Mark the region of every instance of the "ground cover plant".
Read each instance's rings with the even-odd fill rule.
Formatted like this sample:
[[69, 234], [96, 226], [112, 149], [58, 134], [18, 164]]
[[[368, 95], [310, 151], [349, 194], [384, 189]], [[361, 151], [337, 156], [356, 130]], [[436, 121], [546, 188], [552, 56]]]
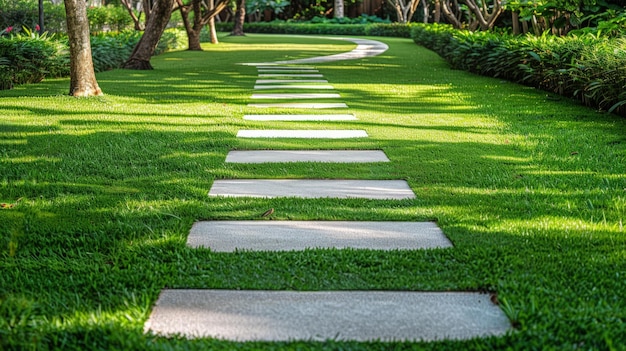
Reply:
[[[622, 349], [626, 338], [626, 238], [623, 231], [626, 214], [626, 121], [526, 87], [449, 68], [435, 53], [415, 45], [410, 39], [384, 38], [390, 49], [379, 57], [316, 65], [360, 120], [351, 122], [264, 123], [241, 120], [245, 113], [259, 113], [248, 106], [257, 71], [236, 62], [278, 60], [344, 52], [354, 48], [352, 43], [325, 39], [260, 35], [241, 37], [222, 37], [220, 46], [205, 46], [205, 52], [172, 52], [153, 58], [154, 71], [113, 70], [97, 74], [104, 97], [78, 99], [65, 96], [68, 82], [61, 78], [0, 92], [0, 316], [0, 349], [235, 349], [505, 349]], [[465, 290], [494, 292], [516, 330], [505, 337], [426, 343], [366, 343], [346, 342], [238, 343], [207, 339], [191, 340], [143, 335], [143, 325], [161, 288], [184, 288], [312, 290]], [[260, 215], [270, 208], [276, 209], [271, 220], [436, 220], [456, 247], [422, 251], [314, 250], [280, 253], [217, 253], [184, 247], [192, 222], [201, 219], [268, 220]], [[206, 195], [215, 178], [319, 178], [406, 179], [418, 197], [414, 200], [392, 201], [371, 200], [210, 198]], [[383, 149], [392, 162], [383, 164], [326, 164], [226, 165], [223, 160], [230, 149]], [[238, 129], [291, 128], [366, 129], [371, 137], [364, 140], [237, 140]]]

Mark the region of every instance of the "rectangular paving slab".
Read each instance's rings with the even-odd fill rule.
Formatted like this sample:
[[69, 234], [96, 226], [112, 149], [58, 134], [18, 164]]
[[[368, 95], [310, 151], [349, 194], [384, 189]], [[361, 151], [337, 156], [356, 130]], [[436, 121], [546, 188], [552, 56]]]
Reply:
[[239, 138], [296, 138], [319, 139], [333, 139], [356, 138], [363, 138], [368, 137], [366, 131], [362, 130], [239, 130], [237, 136]]
[[268, 93], [266, 94], [254, 94], [250, 97], [253, 99], [315, 99], [336, 98], [340, 98], [340, 94], [336, 93]]
[[259, 69], [258, 72], [267, 73], [315, 73], [319, 72], [318, 70], [314, 69]]
[[356, 163], [379, 162], [389, 162], [389, 160], [383, 151], [379, 150], [233, 150], [228, 153], [225, 163], [273, 163], [296, 162], [315, 162], [338, 163]]
[[247, 105], [250, 107], [265, 108], [288, 108], [311, 109], [318, 109], [341, 108], [349, 108], [345, 103], [252, 103]]
[[320, 341], [331, 339], [341, 341], [429, 341], [447, 339], [458, 340], [502, 335], [511, 329], [510, 322], [501, 310], [491, 302], [489, 294], [468, 292], [348, 291], [311, 291], [179, 290], [162, 290], [144, 329], [160, 335], [180, 334], [190, 338], [207, 337], [235, 341], [289, 341], [293, 340]]
[[284, 83], [328, 83], [328, 80], [322, 79], [259, 79], [258, 81], [257, 79], [255, 84], [263, 84]]
[[298, 77], [317, 78], [321, 78], [324, 76], [321, 74], [315, 74], [317, 73], [309, 74], [300, 74], [280, 73], [261, 73], [257, 76], [260, 77]]
[[293, 85], [288, 84], [286, 85], [269, 85], [266, 84], [262, 85], [255, 85], [253, 89], [255, 90], [282, 89], [286, 89], [286, 90], [290, 89], [299, 90], [303, 89], [320, 90], [331, 90], [335, 88], [331, 85], [316, 85], [312, 84], [304, 85], [303, 84]]
[[285, 251], [304, 250], [308, 248], [320, 248], [390, 250], [409, 250], [452, 247], [451, 243], [435, 223], [431, 222], [373, 222], [339, 221], [204, 221], [196, 222], [192, 227], [187, 240], [187, 245], [191, 247], [202, 247], [209, 248], [215, 252], [233, 252], [237, 250], [254, 251]]
[[210, 196], [237, 197], [258, 197], [265, 198], [286, 197], [309, 198], [358, 198], [391, 200], [414, 199], [415, 195], [405, 180], [343, 180], [321, 179], [233, 179], [231, 180], [215, 180], [208, 194]]
[[264, 121], [332, 121], [357, 120], [356, 116], [348, 114], [339, 114], [317, 115], [283, 115], [270, 114], [266, 115], [244, 115], [243, 119], [247, 120]]
[[310, 70], [315, 70], [316, 68], [317, 67], [307, 66], [282, 66], [276, 65], [274, 66], [270, 65], [266, 65], [264, 66], [257, 66], [256, 68], [260, 70], [263, 69], [270, 69], [289, 70], [293, 69]]

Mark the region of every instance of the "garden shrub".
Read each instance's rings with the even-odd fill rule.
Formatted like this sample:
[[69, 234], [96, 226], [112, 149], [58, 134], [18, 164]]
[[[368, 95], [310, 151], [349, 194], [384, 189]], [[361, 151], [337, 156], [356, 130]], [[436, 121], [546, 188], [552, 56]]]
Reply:
[[[339, 35], [367, 35], [371, 36], [410, 37], [410, 25], [395, 23], [386, 23], [382, 22], [374, 23], [352, 23], [341, 24], [335, 21], [324, 19], [324, 22], [321, 19], [316, 22], [287, 22], [283, 21], [263, 22], [244, 23], [244, 32], [253, 33], [282, 34], [297, 34], [301, 35], [312, 34]], [[226, 23], [216, 23], [217, 30], [224, 32], [228, 32], [232, 31], [233, 23], [230, 22]], [[367, 16], [371, 18], [376, 16]]]
[[580, 100], [583, 104], [626, 115], [626, 40], [617, 38], [604, 38], [589, 34], [577, 36], [557, 37], [549, 35], [539, 36], [515, 36], [485, 32], [473, 32], [456, 30], [447, 25], [432, 25], [416, 24], [411, 27], [411, 36], [415, 42], [436, 52], [449, 62], [452, 68], [465, 70], [479, 74], [507, 79]]
[[[66, 39], [45, 35], [41, 35], [26, 30], [20, 34], [0, 37], [0, 90], [9, 89], [16, 85], [41, 82], [45, 77], [61, 77], [69, 75], [69, 47]], [[118, 33], [106, 33], [91, 37], [91, 45], [94, 70], [98, 72], [118, 68], [127, 60], [141, 37], [141, 33], [134, 31], [125, 31]], [[186, 37], [184, 31], [173, 29], [167, 29], [157, 47], [156, 54], [186, 46]]]
[[35, 33], [27, 33], [0, 38], [0, 58], [2, 58], [0, 64], [4, 67], [0, 76], [0, 87], [3, 89], [11, 89], [15, 84], [35, 83], [39, 82], [47, 76], [55, 76], [64, 75], [69, 73], [69, 68], [67, 64], [67, 44], [44, 35], [41, 36]]

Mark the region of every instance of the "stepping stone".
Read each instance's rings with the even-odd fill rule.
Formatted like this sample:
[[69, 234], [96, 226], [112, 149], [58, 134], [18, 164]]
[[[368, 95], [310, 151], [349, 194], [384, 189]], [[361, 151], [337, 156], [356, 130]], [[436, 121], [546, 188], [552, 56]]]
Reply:
[[254, 94], [250, 97], [253, 99], [315, 99], [336, 98], [340, 98], [340, 95], [336, 93], [275, 93], [273, 94], [269, 93], [267, 94]]
[[263, 108], [288, 108], [311, 109], [319, 109], [342, 108], [349, 108], [345, 103], [252, 103], [247, 105], [250, 107]]
[[296, 138], [319, 139], [332, 139], [355, 138], [363, 138], [368, 137], [367, 133], [363, 130], [239, 130], [237, 136], [239, 138]]
[[227, 163], [273, 163], [296, 162], [315, 162], [338, 163], [357, 163], [380, 162], [389, 162], [389, 160], [383, 151], [379, 150], [259, 150], [241, 151], [235, 150], [229, 152], [225, 161]]
[[215, 180], [208, 196], [241, 197], [258, 197], [265, 198], [286, 197], [309, 198], [356, 198], [398, 200], [403, 199], [414, 199], [415, 195], [405, 180], [338, 180], [316, 179], [312, 180], [306, 179], [234, 179], [230, 180]]
[[346, 114], [330, 114], [328, 115], [244, 115], [244, 120], [267, 121], [333, 121], [354, 120], [358, 120], [354, 115]]
[[278, 73], [263, 73], [258, 75], [258, 77], [304, 77], [313, 78], [317, 77], [321, 78], [324, 76], [321, 74], [298, 74]]
[[334, 89], [334, 87], [330, 85], [255, 85], [254, 88], [255, 90], [266, 89], [305, 89], [326, 90], [330, 90]]
[[258, 72], [267, 73], [315, 73], [319, 72], [318, 70], [314, 69], [259, 69]]
[[263, 84], [282, 83], [328, 83], [328, 81], [324, 79], [274, 79], [270, 79], [268, 80], [256, 80], [256, 84]]
[[409, 250], [453, 247], [451, 243], [434, 222], [376, 222], [320, 221], [201, 221], [195, 223], [192, 227], [187, 240], [187, 245], [194, 248], [201, 247], [209, 248], [215, 252], [233, 252], [237, 250], [258, 251], [285, 251], [304, 250], [310, 248], [320, 248], [390, 250]]
[[315, 67], [299, 66], [286, 66], [270, 65], [266, 65], [264, 66], [257, 66], [256, 68], [260, 70], [261, 69], [268, 69], [287, 70], [297, 69], [300, 70], [313, 70], [317, 69]]
[[190, 338], [207, 337], [241, 342], [246, 341], [323, 341], [327, 340], [350, 341], [430, 341], [446, 339], [461, 340], [479, 337], [501, 336], [511, 329], [510, 321], [499, 308], [491, 302], [489, 294], [469, 292], [347, 291], [309, 291], [215, 290], [175, 290], [165, 289], [161, 293], [144, 329], [163, 336], [180, 334]]

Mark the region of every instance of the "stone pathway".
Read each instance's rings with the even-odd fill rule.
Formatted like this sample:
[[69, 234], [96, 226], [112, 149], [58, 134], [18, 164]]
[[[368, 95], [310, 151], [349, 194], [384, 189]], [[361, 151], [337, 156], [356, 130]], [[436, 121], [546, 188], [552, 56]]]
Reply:
[[[504, 334], [511, 328], [509, 321], [488, 294], [465, 292], [332, 291], [241, 291], [201, 289], [167, 289], [162, 291], [144, 330], [164, 335], [180, 334], [189, 337], [210, 337], [235, 341], [344, 340], [369, 341], [399, 341], [461, 339]], [[202, 221], [194, 224], [187, 239], [189, 247], [204, 247], [216, 252], [253, 251], [287, 251], [311, 249], [415, 250], [453, 247], [434, 222], [289, 221]], [[393, 201], [416, 198], [405, 180], [329, 179], [229, 179], [214, 181], [208, 195], [222, 197], [360, 198]], [[304, 59], [250, 64], [257, 67], [259, 74], [256, 82], [254, 90], [281, 91], [316, 89], [335, 90], [332, 86], [318, 84], [328, 82], [323, 77], [318, 68], [306, 64], [355, 59], [383, 54], [387, 49], [386, 44], [364, 39], [344, 39], [357, 43], [357, 48], [349, 53]], [[254, 93], [250, 98], [273, 100], [265, 104], [249, 103], [250, 108], [283, 108], [286, 114], [243, 116], [244, 120], [263, 121], [343, 121], [358, 119], [352, 114], [287, 114], [304, 109], [349, 108], [343, 102], [300, 102], [299, 99], [314, 100], [339, 99], [339, 93], [271, 93]], [[381, 150], [237, 150], [229, 153], [225, 162], [234, 163], [333, 162], [391, 162]], [[365, 130], [287, 130], [239, 130], [237, 138], [367, 138]], [[297, 100], [284, 103], [276, 101], [282, 99]]]

